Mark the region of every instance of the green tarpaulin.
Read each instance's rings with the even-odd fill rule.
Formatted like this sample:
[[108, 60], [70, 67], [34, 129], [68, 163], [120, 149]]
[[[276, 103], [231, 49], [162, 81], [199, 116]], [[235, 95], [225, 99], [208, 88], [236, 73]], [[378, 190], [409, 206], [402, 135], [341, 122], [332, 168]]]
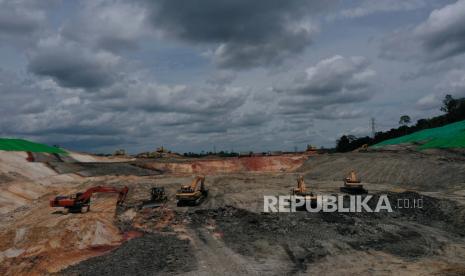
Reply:
[[68, 154], [63, 150], [61, 149], [56, 147], [52, 147], [42, 144], [36, 143], [21, 139], [14, 139], [0, 138], [0, 150], [7, 151], [21, 151], [40, 152], [47, 153]]
[[406, 143], [417, 143], [421, 144], [418, 149], [441, 148], [465, 148], [465, 120], [440, 127], [428, 129], [416, 132], [411, 134], [396, 138], [387, 140], [382, 142], [375, 145], [375, 147], [382, 146], [399, 144]]

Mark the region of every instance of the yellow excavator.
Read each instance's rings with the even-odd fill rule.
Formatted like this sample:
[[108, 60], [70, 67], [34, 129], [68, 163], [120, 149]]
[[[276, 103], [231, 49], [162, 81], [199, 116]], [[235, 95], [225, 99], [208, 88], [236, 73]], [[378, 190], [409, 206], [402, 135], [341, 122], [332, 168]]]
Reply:
[[205, 176], [197, 176], [190, 185], [184, 185], [177, 191], [176, 196], [178, 206], [183, 206], [188, 205], [192, 206], [199, 205], [208, 195], [208, 190], [206, 189], [204, 184], [205, 180]]
[[362, 184], [360, 178], [357, 177], [356, 173], [353, 169], [345, 179], [344, 177], [344, 186], [339, 188], [341, 192], [344, 192], [350, 194], [365, 194], [369, 192], [365, 189], [364, 189]]
[[357, 150], [360, 152], [367, 152], [368, 150], [368, 144], [364, 144]]
[[[317, 198], [315, 194], [314, 196], [314, 193], [310, 191], [307, 191], [303, 176], [300, 175], [297, 179], [297, 188], [293, 188], [291, 191], [291, 194], [295, 196], [300, 196], [305, 198], [305, 201], [310, 201], [310, 203], [312, 206], [317, 204]], [[306, 209], [304, 205], [302, 209]]]

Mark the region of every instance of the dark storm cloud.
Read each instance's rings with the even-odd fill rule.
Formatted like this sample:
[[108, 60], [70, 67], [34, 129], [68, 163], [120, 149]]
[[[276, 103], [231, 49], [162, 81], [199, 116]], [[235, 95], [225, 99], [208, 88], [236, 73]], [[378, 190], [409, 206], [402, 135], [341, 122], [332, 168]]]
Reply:
[[118, 76], [116, 69], [119, 64], [119, 58], [110, 53], [86, 48], [79, 44], [67, 41], [59, 37], [52, 37], [40, 42], [36, 49], [33, 50], [29, 57], [29, 63], [28, 68], [31, 72], [41, 76], [47, 76], [52, 78], [63, 87], [92, 89], [110, 85]]
[[26, 14], [22, 16], [19, 16], [20, 13], [18, 12], [11, 13], [11, 11], [3, 8], [0, 11], [0, 33], [3, 34], [22, 35], [26, 35], [32, 33], [39, 27], [42, 22], [44, 18], [39, 14]]
[[45, 10], [53, 5], [53, 1], [44, 0], [39, 2], [26, 0], [18, 0], [14, 1], [8, 0], [0, 1], [0, 34], [23, 35], [29, 35], [41, 27], [46, 21], [46, 17]]
[[176, 38], [195, 43], [215, 43], [220, 45], [214, 53], [215, 62], [221, 67], [236, 68], [247, 68], [262, 65], [267, 65], [280, 62], [286, 57], [301, 52], [310, 44], [316, 29], [309, 17], [330, 6], [335, 1], [263, 0], [250, 1], [246, 0], [209, 0], [201, 1], [161, 0], [159, 1], [145, 1], [152, 11], [151, 18], [154, 28], [161, 30], [166, 36]]
[[50, 0], [39, 1], [27, 0], [2, 0], [0, 3], [0, 45], [5, 44], [11, 44], [24, 46], [34, 40], [41, 30], [43, 30], [47, 24], [47, 16], [46, 11], [51, 8], [56, 4], [56, 1]]
[[80, 9], [69, 21], [65, 23], [61, 31], [62, 35], [68, 39], [82, 43], [93, 47], [115, 52], [123, 50], [137, 50], [139, 43], [144, 39], [150, 38], [152, 30], [147, 21], [147, 12], [138, 2], [115, 0], [117, 1], [89, 1], [78, 4]]

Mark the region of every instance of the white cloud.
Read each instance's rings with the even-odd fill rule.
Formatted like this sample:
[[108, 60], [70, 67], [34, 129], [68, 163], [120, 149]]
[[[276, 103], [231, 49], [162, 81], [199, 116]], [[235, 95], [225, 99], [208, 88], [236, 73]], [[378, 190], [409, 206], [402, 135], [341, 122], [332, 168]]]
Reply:
[[385, 37], [383, 43], [381, 50], [381, 56], [387, 58], [403, 60], [408, 59], [414, 59], [433, 62], [463, 54], [465, 51], [465, 0], [460, 0], [456, 2], [432, 11], [427, 19], [421, 23], [415, 26], [406, 27], [396, 31]]

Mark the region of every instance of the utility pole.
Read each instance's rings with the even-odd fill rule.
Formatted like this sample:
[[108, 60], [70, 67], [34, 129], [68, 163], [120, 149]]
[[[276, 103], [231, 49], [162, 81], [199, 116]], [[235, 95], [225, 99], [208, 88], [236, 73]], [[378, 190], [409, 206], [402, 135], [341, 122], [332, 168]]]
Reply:
[[375, 138], [376, 131], [375, 126], [375, 119], [373, 116], [371, 119], [371, 124], [372, 138]]

